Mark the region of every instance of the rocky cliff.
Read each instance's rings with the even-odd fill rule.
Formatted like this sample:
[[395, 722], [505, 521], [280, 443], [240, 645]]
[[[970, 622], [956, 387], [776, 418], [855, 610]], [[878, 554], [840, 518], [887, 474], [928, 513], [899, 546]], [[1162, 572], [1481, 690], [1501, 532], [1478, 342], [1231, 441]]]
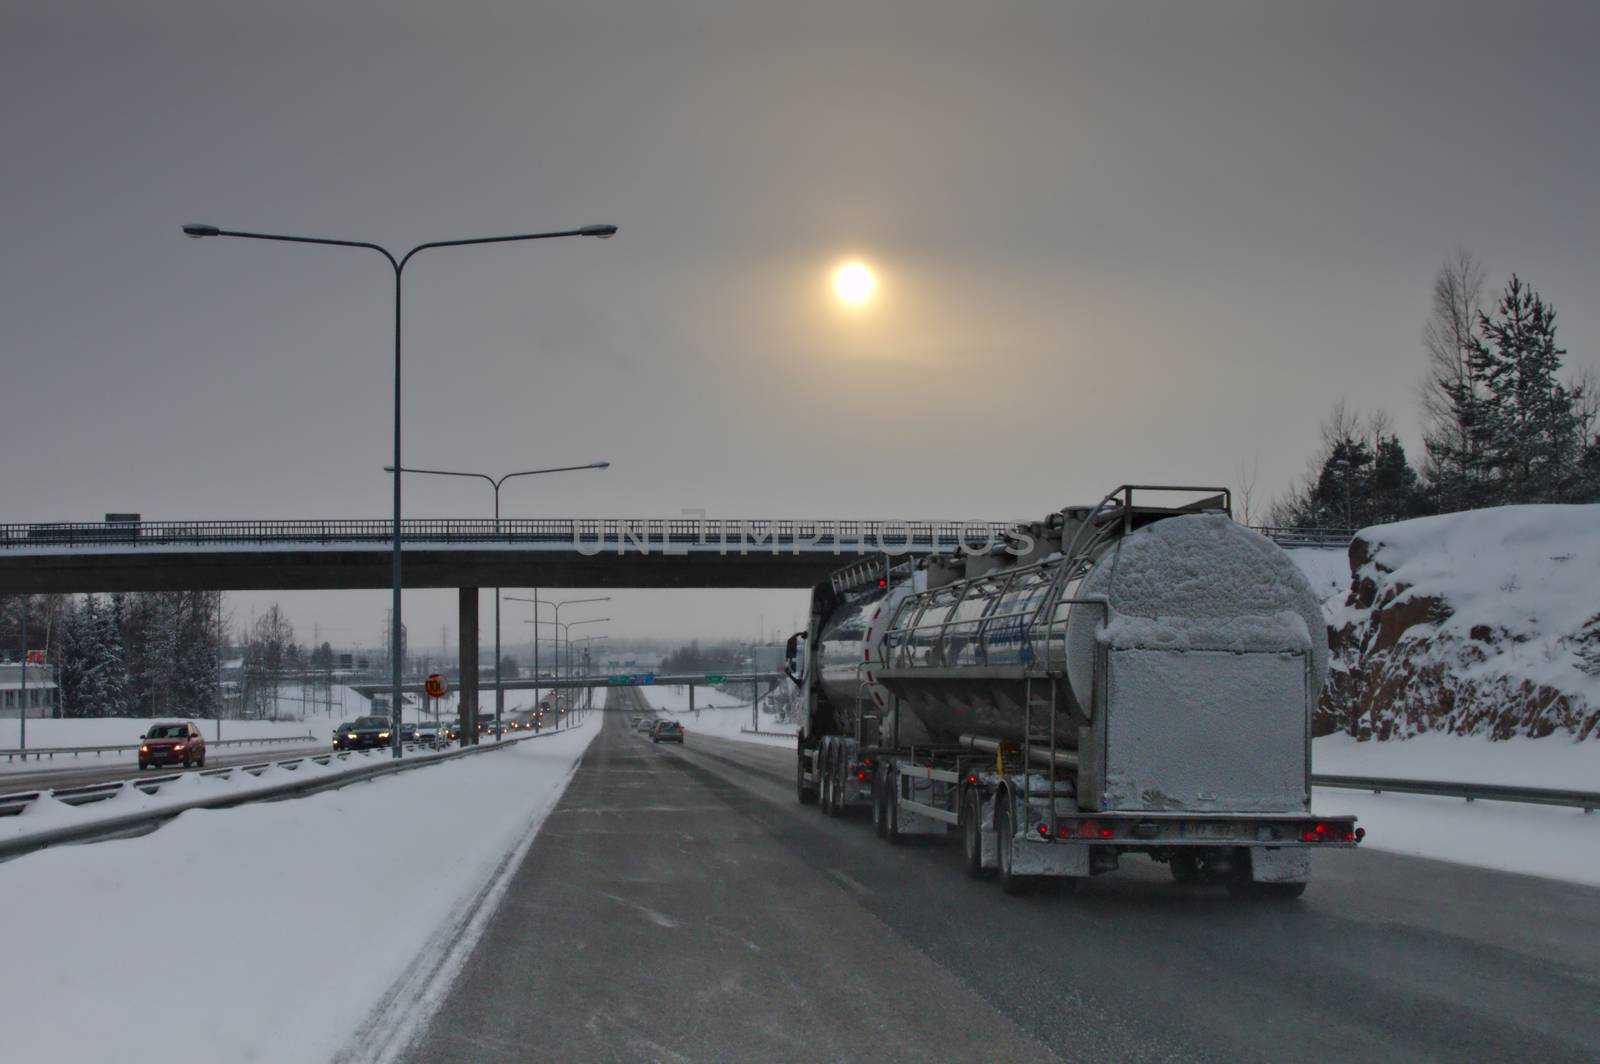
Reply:
[[1332, 667], [1313, 726], [1318, 736], [1342, 730], [1362, 738], [1401, 738], [1427, 732], [1485, 734], [1494, 738], [1564, 734], [1576, 739], [1600, 738], [1600, 505], [1507, 507], [1427, 518], [1362, 530], [1349, 549], [1349, 590], [1326, 599]]

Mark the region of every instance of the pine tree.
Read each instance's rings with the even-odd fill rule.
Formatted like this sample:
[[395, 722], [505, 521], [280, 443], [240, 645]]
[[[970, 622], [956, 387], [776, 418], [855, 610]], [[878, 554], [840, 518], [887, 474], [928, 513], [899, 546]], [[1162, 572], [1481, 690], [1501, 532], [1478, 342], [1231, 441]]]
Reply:
[[1583, 427], [1578, 413], [1583, 399], [1581, 388], [1569, 388], [1557, 378], [1565, 351], [1555, 343], [1555, 311], [1514, 273], [1493, 315], [1483, 314], [1468, 357], [1469, 370], [1487, 398], [1472, 428], [1473, 443], [1480, 449], [1492, 485], [1488, 504], [1562, 501], [1573, 496], [1584, 455]]

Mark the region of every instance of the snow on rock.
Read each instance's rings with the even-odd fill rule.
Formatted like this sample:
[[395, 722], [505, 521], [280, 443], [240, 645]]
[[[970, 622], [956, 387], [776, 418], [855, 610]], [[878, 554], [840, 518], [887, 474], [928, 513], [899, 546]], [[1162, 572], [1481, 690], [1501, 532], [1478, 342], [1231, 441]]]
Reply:
[[1565, 734], [1580, 740], [1600, 734], [1600, 505], [1530, 505], [1497, 508], [1425, 518], [1362, 530], [1348, 552], [1352, 584], [1343, 602], [1327, 602], [1333, 668], [1314, 722], [1317, 735], [1343, 730], [1362, 738], [1400, 738], [1436, 731], [1501, 739]]

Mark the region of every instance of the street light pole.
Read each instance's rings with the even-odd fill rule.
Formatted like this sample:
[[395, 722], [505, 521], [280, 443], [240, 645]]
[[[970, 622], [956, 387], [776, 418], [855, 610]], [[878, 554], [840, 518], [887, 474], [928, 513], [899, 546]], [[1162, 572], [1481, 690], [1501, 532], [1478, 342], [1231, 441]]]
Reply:
[[[610, 602], [609, 596], [563, 600], [555, 602], [538, 598], [536, 590], [534, 598], [514, 596], [504, 596], [507, 600], [534, 603], [535, 652], [537, 656], [538, 636], [538, 624], [543, 623], [553, 623], [560, 629], [559, 614], [560, 608], [565, 605], [585, 603]], [[538, 605], [554, 606], [555, 620], [551, 622], [539, 622], [538, 617]], [[556, 645], [556, 661], [555, 666], [556, 678], [560, 680], [560, 643], [558, 638]], [[535, 701], [537, 705], [537, 684], [535, 690]]]
[[[197, 238], [221, 236], [268, 241], [368, 249], [382, 255], [392, 267], [395, 281], [394, 326], [393, 468], [403, 469], [401, 444], [402, 412], [402, 302], [404, 269], [418, 252], [435, 248], [481, 245], [580, 236], [608, 239], [618, 231], [615, 225], [592, 225], [566, 230], [421, 243], [398, 257], [383, 246], [370, 242], [229, 230], [206, 224], [187, 224], [182, 227], [186, 236]], [[402, 676], [401, 647], [402, 615], [402, 507], [401, 476], [395, 475], [393, 481], [391, 672], [392, 757], [401, 758]]]
[[[609, 468], [609, 461], [598, 461], [580, 465], [520, 471], [505, 474], [497, 478], [485, 473], [462, 471], [439, 470], [404, 467], [400, 473], [473, 478], [481, 479], [489, 483], [493, 491], [494, 507], [494, 528], [496, 536], [500, 536], [500, 489], [506, 481], [516, 478], [544, 474], [595, 469], [601, 470]], [[503, 686], [501, 671], [501, 587], [495, 586], [495, 648], [494, 671], [496, 700], [495, 709], [495, 731], [497, 743], [502, 738]], [[385, 471], [393, 473], [395, 467], [385, 466]], [[535, 689], [535, 701], [537, 704], [537, 689]]]

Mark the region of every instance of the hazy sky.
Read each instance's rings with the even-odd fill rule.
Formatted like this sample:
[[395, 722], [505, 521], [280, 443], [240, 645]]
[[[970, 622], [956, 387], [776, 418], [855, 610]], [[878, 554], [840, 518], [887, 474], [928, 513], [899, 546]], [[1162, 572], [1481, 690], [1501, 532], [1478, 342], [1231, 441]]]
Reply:
[[[1592, 364], [1599, 328], [1600, 6], [1588, 3], [832, 3], [387, 3], [283, 0], [248, 11], [213, 2], [0, 3], [4, 232], [0, 290], [5, 520], [92, 519], [116, 509], [164, 519], [387, 515], [392, 291], [386, 265], [367, 252], [182, 238], [181, 222], [411, 243], [611, 221], [618, 238], [428, 252], [407, 272], [407, 463], [494, 471], [610, 459], [610, 471], [533, 479], [506, 488], [505, 512], [522, 515], [925, 517], [1033, 517], [1131, 480], [1237, 483], [1240, 467], [1258, 461], [1258, 495], [1278, 495], [1301, 471], [1332, 402], [1387, 410], [1415, 451], [1421, 331], [1435, 267], [1459, 245], [1480, 255], [1498, 287], [1514, 268], [1555, 305], [1571, 368]], [[619, 593], [612, 632], [663, 635], [743, 634], [798, 614], [802, 595]], [[333, 642], [376, 641], [386, 594], [233, 596], [240, 618], [275, 598]], [[410, 514], [488, 514], [482, 485], [412, 483]], [[828, 270], [850, 256], [874, 264], [882, 298], [848, 313], [828, 293]], [[454, 626], [452, 592], [416, 592], [406, 599], [417, 645]]]

